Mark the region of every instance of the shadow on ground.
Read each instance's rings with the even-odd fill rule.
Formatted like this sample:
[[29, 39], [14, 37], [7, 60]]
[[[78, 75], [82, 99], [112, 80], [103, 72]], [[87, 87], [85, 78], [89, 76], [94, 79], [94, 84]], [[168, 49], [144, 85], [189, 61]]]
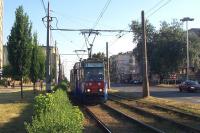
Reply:
[[[185, 97], [185, 98], [189, 97], [193, 97], [195, 98], [200, 97], [200, 92], [179, 92], [179, 90], [177, 89], [160, 88], [158, 87], [151, 87], [150, 90], [150, 95], [155, 97], [164, 98], [181, 98]], [[125, 96], [129, 98], [142, 98], [143, 93], [142, 92], [142, 87], [139, 89], [138, 90], [139, 86], [125, 86], [121, 87], [121, 86], [119, 87], [115, 87], [113, 88], [120, 91], [116, 92], [111, 92], [114, 94], [118, 94], [122, 96]]]
[[20, 92], [1, 93], [0, 94], [0, 104], [10, 104], [14, 106], [16, 104], [24, 104], [24, 106], [20, 113], [19, 117], [13, 118], [7, 123], [4, 124], [0, 123], [0, 133], [26, 133], [24, 124], [25, 120], [26, 122], [30, 122], [33, 114], [33, 100], [35, 95], [32, 90], [26, 90], [24, 93], [24, 98], [22, 101], [20, 97]]

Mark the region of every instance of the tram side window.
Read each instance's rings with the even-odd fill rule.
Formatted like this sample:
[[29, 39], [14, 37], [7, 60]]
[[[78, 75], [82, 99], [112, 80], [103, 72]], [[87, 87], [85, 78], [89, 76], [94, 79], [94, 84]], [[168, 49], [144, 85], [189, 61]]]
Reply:
[[74, 70], [74, 75], [78, 74], [77, 73], [77, 69]]
[[83, 69], [80, 69], [80, 77], [82, 81], [84, 78], [84, 73]]
[[80, 76], [79, 78], [80, 74], [79, 72], [81, 71], [77, 70], [77, 79], [79, 82]]

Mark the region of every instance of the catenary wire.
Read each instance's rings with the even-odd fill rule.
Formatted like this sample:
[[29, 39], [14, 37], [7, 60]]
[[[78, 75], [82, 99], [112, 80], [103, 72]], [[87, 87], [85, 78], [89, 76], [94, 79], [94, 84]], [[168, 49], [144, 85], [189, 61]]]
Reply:
[[171, 0], [169, 0], [162, 5], [149, 15], [146, 17], [148, 18], [155, 14], [157, 12], [162, 8], [171, 2]]
[[108, 0], [105, 5], [100, 14], [99, 15], [99, 16], [96, 21], [94, 25], [93, 24], [93, 29], [97, 26], [103, 16], [109, 5], [111, 1], [112, 0]]
[[44, 0], [41, 0], [41, 2], [45, 12], [45, 14], [47, 14], [47, 10], [45, 5]]

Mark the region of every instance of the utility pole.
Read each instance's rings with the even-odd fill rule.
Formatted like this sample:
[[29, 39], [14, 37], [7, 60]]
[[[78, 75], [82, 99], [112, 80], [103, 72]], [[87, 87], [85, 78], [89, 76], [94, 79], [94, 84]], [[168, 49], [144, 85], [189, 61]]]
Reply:
[[64, 64], [62, 64], [62, 81], [64, 78]]
[[189, 43], [188, 30], [188, 21], [194, 21], [194, 18], [185, 17], [179, 21], [185, 22], [186, 20], [186, 34], [187, 38], [185, 39], [187, 39], [187, 43], [186, 47], [187, 51], [187, 73], [186, 78], [188, 81], [189, 77]]
[[59, 69], [58, 82], [59, 84], [61, 81], [61, 59], [59, 54]]
[[108, 89], [110, 89], [110, 79], [109, 68], [110, 70], [109, 65], [109, 61], [108, 48], [108, 42], [106, 42], [106, 51], [107, 65], [107, 77]]
[[51, 86], [50, 71], [50, 62], [49, 64], [50, 60], [49, 61], [50, 58], [50, 46], [49, 48], [50, 44], [50, 40], [49, 36], [50, 30], [50, 20], [51, 22], [50, 13], [49, 3], [48, 1], [48, 6], [47, 21], [47, 39], [46, 54], [46, 92], [51, 92]]
[[58, 84], [57, 70], [57, 42], [55, 40], [55, 83]]
[[146, 38], [146, 25], [144, 15], [144, 11], [141, 12], [142, 28], [142, 37], [143, 43], [141, 44], [143, 44], [142, 48], [143, 58], [143, 97], [147, 97], [150, 96], [149, 87], [148, 73], [147, 62], [147, 53]]

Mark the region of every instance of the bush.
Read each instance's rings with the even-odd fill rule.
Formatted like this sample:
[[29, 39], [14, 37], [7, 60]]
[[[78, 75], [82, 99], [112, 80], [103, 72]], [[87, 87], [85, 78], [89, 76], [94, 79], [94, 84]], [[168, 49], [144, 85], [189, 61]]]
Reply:
[[61, 90], [67, 91], [67, 90], [69, 87], [69, 82], [65, 80], [61, 81], [58, 85], [54, 87], [54, 91], [58, 90], [59, 89], [63, 89]]
[[1, 80], [0, 81], [0, 85], [7, 86], [8, 84], [8, 83], [7, 79], [3, 79]]
[[44, 95], [40, 95], [35, 98], [34, 110], [34, 114], [35, 114], [32, 120], [32, 123], [30, 124], [25, 123], [27, 131], [30, 133], [77, 133], [82, 132], [83, 126], [83, 115], [79, 108], [77, 107], [72, 106], [68, 98], [67, 97], [67, 93], [62, 90], [57, 90], [55, 93], [51, 94]]
[[53, 95], [48, 93], [45, 95], [43, 95], [41, 94], [35, 98], [34, 105], [34, 115], [39, 115], [41, 113], [51, 111], [49, 110], [53, 108], [53, 104], [54, 100], [53, 99]]

